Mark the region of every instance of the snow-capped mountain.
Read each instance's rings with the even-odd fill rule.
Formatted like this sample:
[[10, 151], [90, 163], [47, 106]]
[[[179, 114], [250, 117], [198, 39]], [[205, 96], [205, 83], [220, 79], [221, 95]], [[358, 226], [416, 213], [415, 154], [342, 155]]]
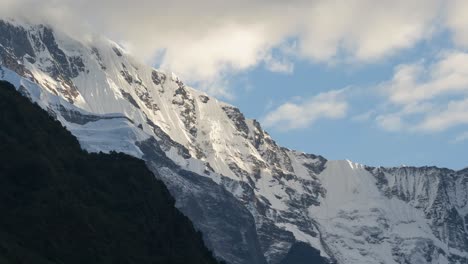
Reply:
[[187, 215], [202, 232], [206, 243], [218, 257], [232, 264], [271, 263], [289, 263], [284, 258], [297, 243], [304, 242], [310, 246], [308, 250], [322, 263], [468, 263], [468, 170], [456, 171], [431, 167], [374, 168], [347, 161], [328, 161], [320, 156], [302, 153], [278, 146], [257, 121], [248, 119], [236, 108], [185, 85], [177, 76], [154, 69], [134, 59], [115, 43], [103, 38], [81, 41], [45, 26], [2, 20], [0, 24], [0, 78], [10, 81], [26, 96], [53, 115], [78, 138], [83, 148], [92, 152], [120, 151], [144, 159], [152, 170], [157, 171], [176, 199], [178, 208]]

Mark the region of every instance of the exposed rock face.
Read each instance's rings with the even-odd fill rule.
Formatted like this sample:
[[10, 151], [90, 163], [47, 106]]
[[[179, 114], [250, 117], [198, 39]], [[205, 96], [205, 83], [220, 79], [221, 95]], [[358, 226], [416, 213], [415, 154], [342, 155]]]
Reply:
[[28, 263], [43, 264], [121, 263], [140, 264], [170, 263], [175, 264], [219, 264], [204, 244], [202, 237], [186, 216], [176, 209], [174, 199], [162, 181], [157, 180], [142, 160], [120, 153], [89, 153], [83, 150], [75, 137], [45, 111], [24, 97], [9, 83], [0, 81], [0, 207], [2, 214], [0, 221], [0, 264]]
[[[143, 65], [123, 52], [108, 40], [100, 40], [87, 46], [64, 34], [50, 31], [54, 37], [42, 38], [45, 26], [32, 26], [20, 27], [4, 23], [0, 25], [0, 32], [18, 31], [13, 42], [0, 37], [1, 78], [10, 80], [32, 100], [51, 113], [78, 137], [83, 148], [92, 151], [120, 151], [146, 160], [152, 170], [165, 172], [162, 177], [177, 201], [177, 206], [194, 221], [195, 225], [204, 232], [204, 239], [219, 257], [233, 263], [281, 263], [286, 256], [296, 252], [295, 246], [302, 242], [319, 251], [322, 263], [456, 263], [465, 263], [467, 256], [467, 170], [459, 172], [434, 168], [372, 168], [346, 161], [328, 161], [321, 156], [302, 153], [279, 146], [261, 127], [259, 122], [246, 118], [238, 109], [187, 86], [178, 78]], [[159, 167], [153, 164], [154, 159], [167, 159], [167, 166]], [[310, 255], [318, 252], [309, 250]]]
[[197, 228], [203, 232], [206, 244], [215, 251], [220, 258], [227, 260], [233, 264], [241, 263], [266, 264], [266, 260], [261, 252], [257, 236], [254, 219], [247, 209], [241, 204], [237, 200], [233, 195], [221, 186], [215, 183], [209, 179], [188, 171], [183, 170], [171, 160], [167, 158], [164, 152], [159, 148], [159, 144], [153, 139], [138, 143], [144, 154], [143, 158], [148, 161], [149, 168], [157, 173], [164, 182], [174, 196], [178, 196], [177, 203], [177, 207], [194, 222]]
[[53, 31], [49, 28], [41, 25], [34, 28], [34, 30], [28, 30], [20, 26], [16, 26], [4, 21], [0, 21], [0, 33], [3, 37], [0, 37], [0, 53], [4, 65], [21, 75], [34, 80], [33, 74], [27, 68], [26, 64], [35, 64], [48, 74], [56, 83], [55, 84], [45, 81], [42, 84], [56, 94], [59, 93], [70, 102], [74, 102], [79, 95], [78, 91], [72, 80], [82, 73], [86, 70], [81, 55], [67, 56], [57, 44]]
[[179, 113], [182, 119], [181, 119], [186, 129], [193, 137], [197, 137], [196, 116], [196, 108], [194, 100], [191, 94], [187, 92], [185, 85], [176, 77], [175, 81], [178, 87], [174, 92], [172, 103], [176, 105], [181, 109]]
[[[432, 167], [424, 167], [420, 168], [410, 167], [402, 167], [398, 168], [367, 168], [378, 180], [378, 188], [389, 198], [397, 198], [407, 203], [420, 210], [428, 221], [433, 234], [443, 243], [449, 247], [464, 253], [468, 247], [468, 230], [466, 226], [468, 203], [468, 174], [467, 170], [457, 171]], [[435, 245], [433, 241], [428, 240], [424, 242], [426, 259], [431, 259], [440, 254], [440, 245]], [[445, 254], [450, 263], [457, 263], [457, 261], [468, 261], [468, 256]]]

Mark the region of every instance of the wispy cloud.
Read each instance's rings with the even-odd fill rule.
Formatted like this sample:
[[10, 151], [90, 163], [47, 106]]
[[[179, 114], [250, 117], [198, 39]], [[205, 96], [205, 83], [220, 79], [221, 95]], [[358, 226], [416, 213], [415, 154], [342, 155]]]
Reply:
[[335, 90], [319, 94], [299, 103], [288, 102], [281, 105], [277, 108], [267, 114], [262, 123], [267, 127], [273, 128], [284, 131], [302, 128], [309, 126], [321, 119], [339, 119], [346, 116], [348, 108], [348, 104], [345, 97], [345, 90]]
[[352, 121], [357, 122], [365, 122], [371, 120], [376, 114], [376, 110], [372, 109], [367, 111], [366, 111], [362, 113], [356, 115], [351, 118]]
[[273, 72], [291, 74], [294, 70], [294, 66], [293, 62], [285, 58], [279, 59], [275, 58], [271, 55], [268, 55], [265, 59], [265, 66], [269, 71]]
[[450, 128], [462, 125], [468, 124], [468, 98], [460, 100], [453, 100], [449, 101], [445, 107], [440, 111], [432, 111], [425, 115], [424, 120], [415, 126], [415, 130], [419, 130], [435, 132], [444, 131]]
[[392, 102], [398, 104], [404, 104], [415, 103], [432, 99], [440, 95], [465, 93], [468, 92], [468, 69], [466, 66], [468, 62], [468, 53], [456, 51], [452, 51], [442, 53], [436, 62], [428, 65], [421, 63], [401, 65], [397, 67], [393, 78], [390, 82], [383, 84], [384, 88], [389, 95]]
[[468, 53], [457, 51], [450, 51], [441, 53], [435, 62], [429, 63], [420, 62], [412, 64], [399, 65], [396, 69], [392, 80], [381, 84], [380, 88], [388, 99], [388, 103], [393, 110], [381, 112], [377, 117], [377, 121], [382, 128], [393, 131], [398, 130], [429, 132], [440, 132], [459, 125], [468, 124], [468, 67]]

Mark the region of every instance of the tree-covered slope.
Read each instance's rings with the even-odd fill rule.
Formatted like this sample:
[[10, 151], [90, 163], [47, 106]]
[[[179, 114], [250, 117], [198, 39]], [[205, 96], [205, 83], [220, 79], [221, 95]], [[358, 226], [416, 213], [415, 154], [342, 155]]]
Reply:
[[156, 179], [141, 160], [122, 154], [90, 154], [82, 151], [78, 142], [70, 133], [38, 106], [30, 103], [27, 98], [20, 95], [9, 83], [0, 81], [0, 263], [62, 263], [66, 264], [79, 263], [217, 263], [204, 245], [200, 233], [195, 231], [190, 221], [175, 208], [173, 199], [162, 182]]

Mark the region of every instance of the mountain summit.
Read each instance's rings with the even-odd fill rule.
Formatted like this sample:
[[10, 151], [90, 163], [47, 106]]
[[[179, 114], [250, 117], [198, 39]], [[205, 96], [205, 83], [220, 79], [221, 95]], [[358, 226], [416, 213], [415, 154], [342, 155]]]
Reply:
[[[194, 222], [196, 228], [202, 231], [206, 245], [220, 258], [231, 264], [282, 263], [294, 264], [312, 260], [322, 263], [466, 263], [468, 259], [468, 170], [456, 171], [431, 167], [374, 168], [347, 161], [329, 161], [318, 155], [302, 153], [279, 146], [261, 127], [259, 122], [247, 118], [236, 108], [185, 85], [178, 77], [149, 67], [133, 58], [114, 42], [99, 38], [85, 44], [62, 32], [57, 32], [47, 26], [22, 24], [0, 21], [0, 78], [10, 81], [25, 96], [45, 109], [77, 137], [82, 147], [89, 152], [122, 152], [145, 160], [147, 165], [166, 185], [176, 200], [176, 206]], [[306, 261], [299, 256], [309, 256]]]

